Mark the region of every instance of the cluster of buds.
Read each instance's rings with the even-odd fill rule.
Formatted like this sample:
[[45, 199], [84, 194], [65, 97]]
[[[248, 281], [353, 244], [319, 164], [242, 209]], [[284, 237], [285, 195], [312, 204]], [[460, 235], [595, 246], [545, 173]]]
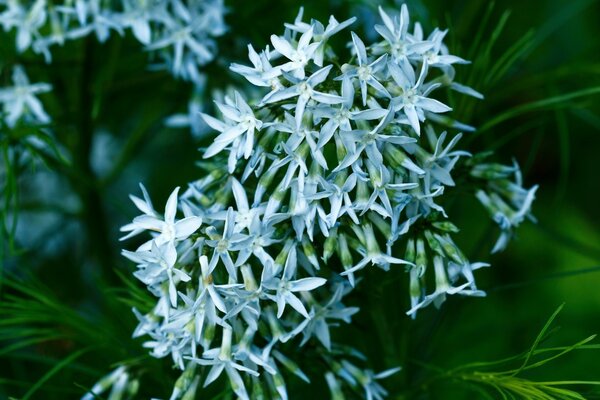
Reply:
[[[328, 40], [355, 21], [303, 22], [302, 11], [294, 22], [286, 25], [284, 36], [271, 36], [271, 45], [259, 52], [249, 45], [250, 66], [234, 64], [230, 67], [264, 92], [250, 102], [238, 91], [216, 103], [221, 116], [202, 115], [208, 125], [220, 133], [204, 153], [206, 175], [194, 182], [180, 195], [177, 187], [169, 197], [163, 214], [157, 212], [143, 186], [143, 198], [131, 197], [142, 214], [121, 229], [130, 237], [149, 231], [151, 238], [135, 251], [124, 251], [124, 255], [138, 265], [135, 275], [158, 300], [152, 310], [134, 310], [140, 322], [133, 336], [150, 336], [145, 345], [156, 358], [169, 357], [182, 372], [170, 399], [193, 397], [202, 380], [204, 387], [225, 374], [232, 389], [240, 399], [259, 398], [267, 389], [274, 398], [288, 398], [283, 372], [309, 380], [286, 349], [290, 344], [326, 349], [314, 355], [323, 361], [322, 373], [335, 399], [342, 399], [349, 388], [363, 392], [366, 399], [382, 399], [387, 393], [377, 381], [398, 371], [396, 367], [377, 374], [356, 366], [360, 353], [332, 340], [330, 329], [341, 322], [350, 323], [358, 308], [344, 305], [344, 297], [360, 284], [360, 276], [373, 267], [408, 276], [411, 305], [408, 315], [432, 303], [439, 307], [448, 295], [484, 296], [475, 284], [473, 271], [488, 264], [470, 262], [450, 236], [457, 231], [440, 203], [447, 188], [455, 187], [455, 166], [472, 155], [456, 148], [462, 134], [440, 131], [438, 126], [470, 128], [444, 114], [452, 110], [433, 96], [448, 89], [481, 99], [481, 94], [454, 81], [454, 65], [468, 62], [449, 53], [442, 41], [447, 32], [436, 29], [427, 37], [417, 22], [409, 32], [409, 15], [405, 5], [394, 18], [380, 9], [383, 24], [375, 27], [382, 39], [367, 46], [356, 33], [351, 34], [349, 61], [342, 65]], [[523, 191], [519, 177], [515, 183], [505, 184], [503, 178], [483, 181], [486, 188], [476, 194], [504, 229], [515, 225], [528, 213], [534, 191]], [[487, 168], [474, 165], [470, 175], [483, 177]], [[505, 196], [518, 211], [500, 201]]]

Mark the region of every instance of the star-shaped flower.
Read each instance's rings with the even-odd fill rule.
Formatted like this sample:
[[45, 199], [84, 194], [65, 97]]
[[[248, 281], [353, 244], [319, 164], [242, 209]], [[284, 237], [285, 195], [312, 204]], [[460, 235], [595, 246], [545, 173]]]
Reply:
[[36, 123], [40, 123], [45, 124], [50, 122], [50, 118], [43, 108], [42, 104], [36, 95], [51, 91], [52, 86], [46, 83], [37, 83], [31, 84], [24, 70], [21, 66], [18, 65], [13, 68], [12, 79], [15, 86], [4, 88], [0, 88], [0, 103], [2, 103], [4, 111], [7, 115], [5, 118], [6, 124], [10, 127], [14, 127], [18, 120], [24, 117], [30, 117]]

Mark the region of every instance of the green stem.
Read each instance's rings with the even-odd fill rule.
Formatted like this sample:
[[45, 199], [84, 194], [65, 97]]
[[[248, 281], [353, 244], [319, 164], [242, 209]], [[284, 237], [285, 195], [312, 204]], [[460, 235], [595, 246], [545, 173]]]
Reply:
[[86, 182], [73, 182], [75, 188], [79, 195], [82, 205], [82, 217], [87, 234], [88, 246], [90, 254], [100, 265], [104, 269], [110, 269], [112, 262], [112, 249], [108, 240], [108, 230], [97, 179], [92, 169], [90, 161], [93, 143], [94, 127], [93, 102], [93, 69], [94, 65], [93, 50], [93, 40], [87, 38], [85, 44], [80, 87], [80, 112], [79, 133], [73, 153], [75, 169], [86, 178]]

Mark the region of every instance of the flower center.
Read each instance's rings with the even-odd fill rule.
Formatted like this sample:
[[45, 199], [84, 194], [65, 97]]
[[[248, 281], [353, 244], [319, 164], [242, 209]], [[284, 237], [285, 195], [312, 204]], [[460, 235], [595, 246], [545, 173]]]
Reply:
[[166, 241], [170, 241], [174, 240], [175, 236], [175, 228], [174, 224], [165, 224], [164, 228], [162, 232], [163, 235], [166, 240]]
[[306, 98], [310, 98], [312, 95], [313, 91], [312, 87], [305, 82], [301, 82], [299, 85], [299, 91], [300, 95]]
[[360, 80], [366, 80], [369, 78], [371, 74], [371, 70], [369, 66], [360, 66], [357, 71], [358, 76]]
[[226, 252], [229, 247], [229, 241], [226, 239], [222, 239], [217, 243], [216, 250], [219, 252]]

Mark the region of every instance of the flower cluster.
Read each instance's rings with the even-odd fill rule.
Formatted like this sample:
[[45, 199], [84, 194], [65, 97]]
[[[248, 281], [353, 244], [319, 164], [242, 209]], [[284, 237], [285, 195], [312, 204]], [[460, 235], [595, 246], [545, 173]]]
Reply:
[[100, 42], [105, 42], [113, 31], [123, 35], [128, 29], [138, 41], [161, 60], [164, 68], [169, 70], [175, 75], [194, 82], [200, 82], [198, 67], [212, 60], [215, 53], [215, 44], [212, 38], [221, 35], [227, 30], [223, 20], [224, 8], [222, 0], [193, 0], [185, 2], [178, 0], [147, 1], [143, 0], [122, 0], [115, 2], [96, 0], [84, 0], [68, 1], [63, 4], [52, 4], [44, 0], [36, 0], [32, 2], [23, 2], [15, 0], [0, 1], [0, 23], [5, 31], [15, 31], [15, 42], [18, 52], [23, 52], [29, 49], [45, 57], [46, 62], [51, 62], [52, 58], [51, 50], [52, 46], [63, 45], [66, 41], [79, 39], [88, 35], [95, 35]]
[[[92, 35], [100, 42], [105, 42], [114, 31], [123, 37], [129, 31], [149, 54], [152, 61], [151, 69], [168, 70], [174, 76], [193, 83], [197, 92], [203, 90], [205, 79], [199, 68], [214, 59], [217, 50], [214, 38], [223, 35], [227, 28], [223, 19], [225, 12], [223, 0], [161, 0], [157, 1], [137, 0], [120, 0], [115, 2], [103, 0], [84, 0], [66, 1], [61, 4], [40, 0], [29, 1], [3, 0], [0, 4], [0, 25], [6, 33], [13, 35], [16, 50], [20, 53], [30, 50], [43, 56], [47, 63], [52, 63], [52, 48]], [[46, 84], [34, 84], [15, 93], [6, 93], [9, 89], [2, 89], [2, 101], [7, 109], [6, 124], [12, 128], [20, 113], [17, 105], [7, 106], [9, 96], [16, 97], [21, 105], [26, 95], [29, 109], [43, 123], [51, 121], [38, 104], [33, 106], [32, 94], [51, 90]], [[16, 86], [22, 88], [25, 74], [20, 66], [14, 72]], [[190, 106], [196, 101], [192, 96]]]
[[471, 177], [485, 182], [482, 188], [477, 190], [476, 197], [490, 214], [493, 220], [502, 231], [492, 251], [494, 253], [505, 249], [509, 241], [513, 237], [515, 228], [527, 218], [535, 222], [535, 218], [529, 213], [539, 185], [535, 185], [529, 189], [524, 189], [522, 181], [522, 176], [518, 163], [514, 161], [512, 167], [495, 163], [474, 163], [470, 173]]
[[[354, 19], [339, 22], [332, 16], [327, 24], [302, 21], [302, 12], [281, 36], [272, 35], [271, 45], [258, 52], [249, 45], [250, 66], [235, 64], [230, 68], [264, 91], [260, 98], [248, 101], [238, 91], [216, 103], [221, 116], [202, 115], [208, 125], [219, 133], [204, 153], [206, 175], [194, 182], [180, 195], [177, 187], [169, 197], [163, 214], [156, 211], [143, 186], [143, 198], [131, 197], [142, 214], [123, 228], [127, 238], [147, 231], [152, 236], [135, 251], [123, 254], [138, 265], [135, 275], [157, 299], [152, 310], [134, 310], [140, 322], [133, 336], [150, 336], [145, 345], [154, 357], [170, 357], [182, 373], [170, 399], [193, 396], [202, 376], [204, 387], [224, 374], [240, 399], [259, 398], [265, 387], [274, 398], [287, 398], [283, 369], [305, 380], [309, 379], [284, 350], [289, 343], [330, 351], [317, 353], [328, 370], [323, 373], [335, 399], [347, 388], [363, 391], [367, 399], [381, 399], [387, 394], [377, 381], [398, 371], [398, 367], [379, 373], [357, 367], [352, 360], [361, 354], [332, 340], [330, 328], [350, 321], [358, 309], [344, 304], [344, 297], [360, 283], [360, 275], [375, 267], [408, 275], [411, 317], [431, 303], [439, 307], [448, 295], [484, 296], [475, 284], [473, 271], [488, 264], [469, 261], [450, 236], [458, 230], [449, 220], [442, 203], [444, 193], [455, 184], [455, 166], [472, 155], [456, 147], [462, 135], [438, 130], [440, 125], [467, 127], [445, 115], [451, 108], [440, 100], [449, 89], [480, 98], [479, 92], [454, 82], [454, 65], [468, 62], [449, 53], [442, 41], [447, 32], [436, 29], [427, 37], [417, 22], [410, 31], [407, 7], [403, 5], [400, 14], [393, 17], [380, 9], [382, 24], [375, 27], [381, 39], [367, 46], [356, 33], [351, 33], [349, 61], [342, 66], [328, 39], [350, 25]], [[519, 181], [507, 184], [502, 176], [477, 195], [505, 230], [517, 225], [528, 212], [533, 194], [522, 189]], [[516, 212], [500, 200], [508, 197]], [[474, 166], [471, 173], [476, 176], [482, 167]]]

